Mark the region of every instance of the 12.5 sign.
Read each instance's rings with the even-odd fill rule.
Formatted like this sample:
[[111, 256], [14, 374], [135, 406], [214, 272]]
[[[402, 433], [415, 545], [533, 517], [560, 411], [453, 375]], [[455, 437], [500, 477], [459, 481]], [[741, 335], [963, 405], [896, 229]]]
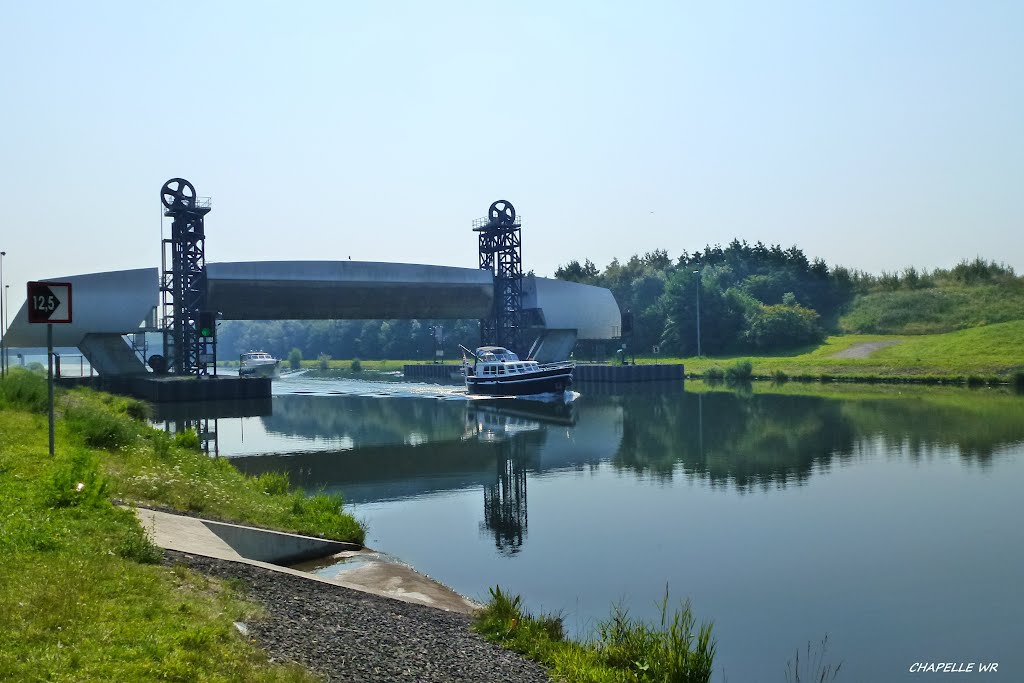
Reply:
[[28, 319], [29, 323], [72, 323], [72, 288], [71, 283], [57, 282], [28, 282], [27, 287]]

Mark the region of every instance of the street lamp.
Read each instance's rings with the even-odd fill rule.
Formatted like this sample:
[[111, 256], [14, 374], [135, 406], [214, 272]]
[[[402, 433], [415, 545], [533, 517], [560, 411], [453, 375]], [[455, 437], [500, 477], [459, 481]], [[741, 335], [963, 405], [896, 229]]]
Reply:
[[701, 276], [701, 270], [696, 270], [692, 272], [697, 276], [696, 299], [696, 325], [697, 347], [697, 358], [701, 357], [701, 342], [700, 319], [700, 298]]
[[[6, 351], [5, 347], [6, 325], [6, 313], [4, 300], [6, 297], [0, 298], [0, 379], [6, 376]], [[5, 251], [0, 251], [0, 290], [0, 294], [5, 293], [6, 289], [3, 285], [3, 257], [7, 255]]]
[[[3, 307], [3, 312], [2, 316], [3, 322], [3, 333], [6, 334], [9, 327], [8, 320], [9, 311], [10, 311], [8, 294], [9, 290], [9, 284], [5, 284], [3, 291], [3, 299], [2, 303]], [[7, 347], [5, 341], [5, 345], [3, 348], [3, 363], [5, 367], [9, 367], [9, 348]]]

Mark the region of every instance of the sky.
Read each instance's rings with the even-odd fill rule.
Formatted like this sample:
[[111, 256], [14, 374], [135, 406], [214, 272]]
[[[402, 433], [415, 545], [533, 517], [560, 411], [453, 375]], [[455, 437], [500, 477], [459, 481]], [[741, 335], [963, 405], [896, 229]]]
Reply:
[[800, 247], [809, 257], [869, 272], [946, 267], [976, 255], [1024, 270], [1024, 3], [1013, 1], [683, 2], [353, 3], [0, 2], [0, 249], [12, 308], [21, 305], [27, 280], [160, 264], [160, 187], [171, 177], [186, 177], [214, 206], [206, 221], [208, 261], [353, 259], [476, 267], [476, 236], [470, 226], [497, 199], [509, 200], [523, 218], [523, 267], [545, 276], [572, 259], [606, 263], [661, 248], [671, 255], [737, 239]]

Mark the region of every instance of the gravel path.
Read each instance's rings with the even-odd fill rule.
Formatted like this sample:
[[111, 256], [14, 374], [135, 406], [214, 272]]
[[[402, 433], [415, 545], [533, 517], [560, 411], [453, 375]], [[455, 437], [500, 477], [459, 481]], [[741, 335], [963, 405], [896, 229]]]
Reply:
[[414, 681], [545, 682], [551, 681], [542, 667], [489, 643], [470, 630], [470, 619], [466, 616], [371, 595], [336, 586], [242, 564], [166, 550], [165, 563], [184, 564], [209, 576], [241, 579], [250, 598], [262, 604], [267, 610], [267, 619], [247, 624], [250, 634], [273, 659], [299, 662], [331, 681]]
[[866, 342], [852, 345], [845, 349], [832, 355], [833, 358], [852, 358], [861, 359], [868, 358], [875, 351], [893, 345], [901, 343], [901, 340], [886, 340], [888, 341]]

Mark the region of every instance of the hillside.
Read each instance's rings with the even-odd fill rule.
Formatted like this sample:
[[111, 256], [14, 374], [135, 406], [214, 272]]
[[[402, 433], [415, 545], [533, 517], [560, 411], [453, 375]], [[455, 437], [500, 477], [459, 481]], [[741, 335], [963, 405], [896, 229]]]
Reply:
[[856, 296], [839, 319], [838, 330], [843, 333], [872, 334], [897, 334], [904, 335], [940, 333], [990, 324], [1024, 319], [1024, 281], [1018, 278], [1009, 278], [997, 283], [970, 285], [955, 284], [918, 289], [903, 289], [896, 291], [878, 291]]

